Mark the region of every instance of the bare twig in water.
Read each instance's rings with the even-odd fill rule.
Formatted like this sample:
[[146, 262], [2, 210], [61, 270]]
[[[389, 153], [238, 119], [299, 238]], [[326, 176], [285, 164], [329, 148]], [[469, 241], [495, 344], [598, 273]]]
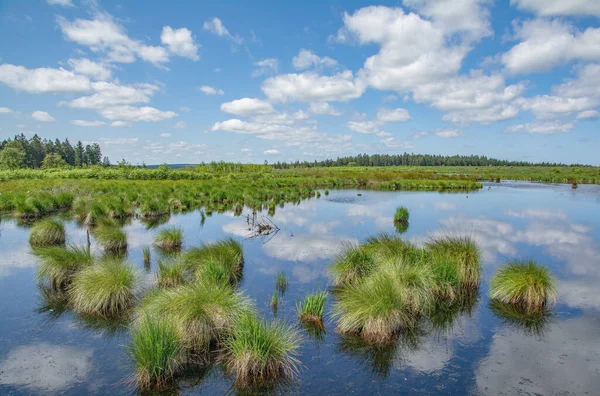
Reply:
[[253, 212], [252, 215], [248, 214], [247, 217], [247, 223], [249, 226], [249, 231], [251, 231], [251, 235], [247, 239], [257, 238], [259, 237], [268, 239], [264, 243], [268, 242], [281, 230], [270, 218], [263, 216], [259, 219], [256, 212]]

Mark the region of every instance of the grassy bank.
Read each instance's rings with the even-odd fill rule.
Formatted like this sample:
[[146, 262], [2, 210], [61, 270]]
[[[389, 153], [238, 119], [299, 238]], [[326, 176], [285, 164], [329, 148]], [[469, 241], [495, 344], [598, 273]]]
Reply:
[[446, 176], [407, 174], [403, 171], [387, 171], [352, 169], [329, 170], [323, 175], [318, 169], [305, 172], [276, 171], [261, 168], [257, 171], [219, 172], [201, 172], [193, 168], [188, 170], [87, 168], [57, 171], [21, 170], [9, 173], [0, 173], [0, 200], [0, 212], [13, 212], [17, 217], [31, 219], [42, 217], [58, 211], [72, 210], [73, 216], [81, 222], [94, 227], [102, 216], [120, 220], [136, 214], [149, 220], [175, 212], [193, 210], [203, 208], [207, 216], [216, 211], [232, 210], [239, 214], [244, 206], [274, 212], [277, 206], [286, 203], [298, 203], [302, 200], [317, 196], [317, 189], [338, 188], [366, 188], [388, 190], [466, 191], [481, 188], [481, 184], [472, 179], [455, 176]]
[[480, 180], [510, 179], [579, 184], [600, 182], [600, 168], [595, 167], [355, 167], [301, 168], [280, 170], [265, 166], [245, 166], [233, 169], [226, 169], [201, 167], [178, 169], [163, 167], [152, 169], [125, 167], [104, 168], [98, 167], [64, 170], [34, 170], [0, 171], [0, 212], [11, 212], [22, 219], [34, 219], [60, 211], [72, 210], [75, 217], [87, 225], [95, 225], [96, 217], [126, 218], [138, 214], [149, 221], [173, 212], [203, 209], [208, 216], [215, 211], [232, 210], [239, 214], [244, 206], [274, 212], [276, 207], [285, 203], [297, 203], [304, 199], [320, 196], [319, 189], [340, 188], [359, 188], [385, 190], [467, 191], [481, 188]]

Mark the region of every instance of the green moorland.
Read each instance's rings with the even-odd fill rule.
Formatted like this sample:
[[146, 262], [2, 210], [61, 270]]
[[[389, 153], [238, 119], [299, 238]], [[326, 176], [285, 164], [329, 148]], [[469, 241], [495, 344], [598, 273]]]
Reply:
[[38, 218], [59, 210], [73, 210], [76, 217], [92, 219], [99, 213], [115, 218], [125, 218], [137, 213], [144, 217], [166, 215], [173, 211], [182, 211], [204, 208], [207, 214], [214, 211], [233, 210], [240, 213], [244, 206], [274, 211], [276, 206], [288, 202], [297, 202], [317, 195], [315, 189], [340, 188], [363, 188], [385, 190], [467, 191], [481, 188], [479, 181], [506, 179], [579, 184], [600, 182], [600, 167], [582, 166], [514, 166], [499, 167], [487, 166], [453, 166], [335, 167], [276, 169], [270, 165], [236, 164], [220, 163], [171, 170], [166, 164], [153, 169], [129, 166], [95, 166], [65, 169], [20, 169], [0, 172], [0, 212], [12, 212], [20, 218]]

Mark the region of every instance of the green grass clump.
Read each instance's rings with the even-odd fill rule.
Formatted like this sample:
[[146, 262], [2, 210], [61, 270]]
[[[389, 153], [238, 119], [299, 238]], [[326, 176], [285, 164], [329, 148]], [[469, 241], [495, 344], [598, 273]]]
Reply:
[[144, 247], [142, 251], [143, 253], [143, 261], [145, 265], [150, 264], [151, 260], [151, 251], [150, 247]]
[[250, 301], [242, 294], [234, 291], [230, 286], [208, 285], [199, 282], [171, 288], [159, 289], [151, 293], [142, 300], [141, 308], [154, 317], [167, 317], [175, 325], [180, 340], [187, 349], [203, 352], [208, 350], [211, 341], [219, 339], [230, 330], [238, 319], [252, 308]]
[[376, 267], [376, 263], [372, 253], [362, 247], [349, 245], [338, 256], [330, 268], [330, 272], [335, 286], [342, 286], [353, 283], [363, 278], [372, 272]]
[[451, 259], [455, 261], [459, 271], [461, 287], [473, 288], [477, 288], [482, 273], [481, 264], [481, 251], [476, 243], [472, 238], [465, 236], [458, 236], [442, 235], [432, 237], [426, 244], [427, 249], [431, 252]]
[[409, 217], [409, 212], [407, 208], [403, 206], [401, 206], [396, 209], [394, 216], [394, 223], [408, 223]]
[[278, 290], [274, 290], [271, 296], [270, 300], [270, 304], [274, 311], [275, 312], [276, 312], [278, 308], [280, 303], [279, 300], [279, 294]]
[[232, 238], [229, 238], [189, 249], [182, 254], [181, 259], [192, 273], [194, 273], [197, 279], [201, 280], [216, 281], [224, 274], [228, 281], [235, 284], [241, 280], [243, 265], [243, 249], [241, 244]]
[[159, 284], [163, 287], [173, 287], [178, 286], [186, 282], [187, 274], [185, 265], [180, 261], [171, 262], [167, 262], [159, 261], [158, 264], [157, 279]]
[[454, 260], [446, 256], [434, 254], [428, 258], [428, 263], [430, 264], [435, 285], [433, 289], [434, 294], [438, 297], [445, 300], [452, 301], [456, 300], [461, 292], [461, 276], [459, 270], [459, 268]]
[[231, 335], [225, 339], [224, 348], [224, 362], [227, 370], [236, 375], [236, 384], [247, 385], [258, 383], [277, 378], [293, 378], [298, 372], [300, 363], [296, 356], [301, 340], [300, 335], [294, 328], [276, 321], [272, 322], [261, 321], [252, 315], [244, 315], [236, 324]]
[[182, 365], [182, 347], [179, 341], [177, 331], [173, 324], [167, 318], [153, 317], [145, 313], [131, 331], [131, 341], [127, 348], [128, 354], [135, 367], [135, 373], [132, 379], [140, 389], [153, 389], [160, 390], [173, 380], [175, 375]]
[[276, 285], [276, 289], [281, 293], [285, 293], [287, 289], [289, 282], [286, 276], [285, 272], [281, 271], [276, 275], [276, 279], [275, 281]]
[[42, 260], [38, 268], [37, 275], [39, 282], [48, 282], [53, 289], [63, 289], [70, 284], [74, 275], [80, 270], [92, 264], [94, 259], [90, 251], [87, 247], [72, 246], [66, 247], [60, 247], [54, 246], [35, 249], [35, 254]]
[[93, 198], [79, 197], [74, 200], [72, 207], [75, 219], [79, 222], [87, 226], [96, 226], [102, 219], [106, 218], [108, 214], [104, 206], [99, 202], [94, 201]]
[[93, 234], [97, 242], [103, 247], [105, 251], [115, 252], [116, 251], [123, 251], [127, 249], [127, 237], [125, 232], [121, 229], [117, 227], [109, 226], [101, 226], [93, 230]]
[[323, 316], [325, 308], [325, 304], [327, 296], [327, 293], [323, 291], [319, 291], [306, 296], [304, 301], [297, 302], [297, 306], [298, 316], [301, 320], [322, 324], [323, 320]]
[[180, 228], [173, 227], [163, 229], [158, 232], [154, 239], [154, 244], [159, 247], [166, 250], [170, 250], [177, 249], [181, 248], [183, 240], [183, 230]]
[[45, 219], [36, 222], [31, 229], [29, 239], [30, 244], [35, 247], [40, 246], [62, 245], [65, 244], [66, 236], [64, 224], [60, 221], [55, 219]]
[[376, 236], [367, 238], [362, 247], [366, 251], [372, 254], [375, 260], [380, 262], [384, 261], [401, 259], [411, 261], [417, 261], [422, 258], [425, 254], [423, 250], [406, 241], [399, 237], [389, 234], [383, 233]]
[[131, 265], [115, 259], [106, 259], [102, 261], [86, 267], [77, 273], [74, 277], [68, 291], [70, 300], [76, 312], [83, 314], [106, 316], [116, 316], [132, 306], [134, 299], [134, 292], [137, 281], [135, 270]]
[[387, 264], [380, 270], [393, 279], [396, 285], [397, 291], [401, 296], [407, 309], [417, 316], [428, 313], [434, 302], [434, 298], [433, 291], [435, 287], [434, 277], [430, 266], [420, 263], [413, 263], [407, 264], [401, 261]]
[[395, 280], [389, 273], [379, 272], [370, 276], [363, 282], [348, 286], [340, 290], [333, 308], [334, 315], [337, 319], [338, 329], [343, 333], [358, 334], [368, 342], [383, 343], [391, 341], [394, 335], [403, 328], [414, 327], [417, 322], [416, 317], [409, 311], [407, 302], [399, 291]]
[[539, 311], [548, 305], [552, 304], [556, 301], [557, 291], [554, 279], [550, 271], [544, 266], [538, 264], [532, 260], [527, 261], [516, 261], [510, 262], [500, 268], [492, 278], [490, 282], [490, 297], [497, 300], [524, 308], [528, 312]]

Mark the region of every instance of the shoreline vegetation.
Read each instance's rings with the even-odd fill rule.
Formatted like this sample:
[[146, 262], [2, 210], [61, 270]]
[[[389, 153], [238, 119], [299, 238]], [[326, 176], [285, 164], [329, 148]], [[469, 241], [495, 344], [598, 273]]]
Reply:
[[600, 183], [600, 167], [578, 166], [553, 167], [549, 166], [481, 167], [336, 167], [280, 169], [267, 165], [223, 163], [211, 163], [188, 168], [173, 169], [166, 165], [155, 168], [124, 166], [72, 168], [68, 169], [20, 169], [0, 172], [0, 212], [11, 213], [23, 220], [41, 218], [60, 211], [72, 211], [75, 218], [90, 226], [96, 225], [95, 218], [107, 215], [113, 219], [121, 220], [138, 215], [150, 223], [156, 222], [173, 212], [184, 212], [200, 209], [209, 217], [212, 212], [236, 211], [245, 206], [255, 210], [269, 209], [270, 213], [275, 211], [276, 206], [321, 196], [320, 191], [338, 188], [351, 188], [381, 190], [409, 190], [451, 192], [467, 192], [483, 188], [481, 180], [498, 181], [506, 179], [579, 184]]

